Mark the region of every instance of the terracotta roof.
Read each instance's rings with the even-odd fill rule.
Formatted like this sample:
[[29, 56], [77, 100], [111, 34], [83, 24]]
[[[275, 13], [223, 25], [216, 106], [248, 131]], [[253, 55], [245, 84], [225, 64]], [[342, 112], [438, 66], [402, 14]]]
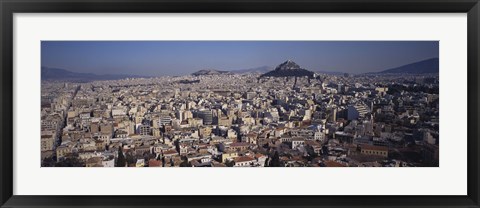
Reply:
[[226, 165], [221, 163], [212, 163], [212, 166], [215, 167], [226, 167]]
[[162, 153], [164, 154], [177, 154], [177, 151], [174, 149], [169, 149], [171, 150], [167, 150]]
[[150, 159], [149, 162], [149, 167], [161, 167], [162, 165], [162, 161], [160, 160]]
[[302, 157], [298, 156], [294, 156], [294, 158], [293, 156], [291, 160], [296, 161], [302, 161], [303, 160]]
[[255, 159], [251, 157], [247, 156], [239, 156], [241, 157], [237, 157], [233, 160], [236, 162], [242, 162], [251, 161], [255, 161]]
[[234, 147], [244, 146], [248, 146], [251, 144], [244, 142], [236, 142], [238, 143], [233, 143], [229, 146]]
[[324, 164], [328, 167], [346, 167], [346, 166], [338, 162], [334, 161], [325, 161]]
[[248, 132], [247, 137], [257, 137], [257, 134], [255, 133], [249, 133]]
[[284, 156], [283, 156], [279, 158], [281, 159], [279, 160], [286, 161], [290, 160], [288, 157]]
[[260, 154], [262, 153], [259, 153], [255, 154], [255, 157], [258, 158], [265, 156], [266, 155]]

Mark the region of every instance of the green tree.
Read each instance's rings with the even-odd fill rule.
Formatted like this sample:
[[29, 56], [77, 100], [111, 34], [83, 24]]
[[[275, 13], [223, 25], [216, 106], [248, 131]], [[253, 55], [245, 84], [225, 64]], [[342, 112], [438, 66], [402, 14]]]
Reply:
[[177, 141], [176, 139], [174, 143], [176, 151], [179, 153], [180, 153], [180, 144], [178, 138]]
[[180, 162], [180, 167], [191, 167], [191, 165], [188, 161], [187, 157], [182, 157], [183, 160], [181, 164]]
[[227, 160], [225, 163], [226, 166], [229, 167], [233, 167], [235, 165], [235, 161], [231, 160]]
[[270, 165], [268, 166], [273, 167], [280, 167], [280, 160], [279, 155], [277, 151], [276, 150], [270, 162]]
[[118, 149], [118, 153], [117, 162], [115, 166], [118, 167], [125, 167], [126, 164], [126, 160], [124, 155], [123, 154], [122, 149], [120, 146]]
[[268, 158], [265, 160], [264, 167], [268, 167], [269, 165], [269, 158]]
[[66, 158], [60, 161], [55, 164], [55, 167], [85, 167], [85, 164], [76, 157], [71, 157], [73, 158]]
[[129, 151], [126, 155], [126, 160], [128, 165], [131, 166], [129, 165], [133, 164], [135, 165], [137, 160], [136, 159]]
[[315, 152], [313, 147], [309, 145], [307, 145], [306, 147], [305, 145], [305, 150], [306, 150], [308, 155], [307, 158], [310, 161], [318, 155]]
[[57, 159], [55, 159], [51, 156], [46, 158], [45, 157], [42, 161], [42, 165], [40, 166], [45, 167], [50, 167], [55, 166], [56, 160]]

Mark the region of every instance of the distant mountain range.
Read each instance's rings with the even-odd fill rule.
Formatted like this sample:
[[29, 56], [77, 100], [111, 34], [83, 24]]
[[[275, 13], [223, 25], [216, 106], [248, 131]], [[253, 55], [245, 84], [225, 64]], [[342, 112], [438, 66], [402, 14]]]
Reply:
[[406, 74], [418, 74], [435, 73], [439, 73], [439, 58], [430, 58], [432, 59], [427, 59], [422, 61], [416, 62], [398, 67], [389, 69], [383, 71], [371, 73], [367, 73], [370, 74], [401, 74], [399, 73]]
[[254, 73], [262, 73], [262, 74], [270, 71], [273, 70], [273, 67], [269, 66], [263, 66], [259, 67], [253, 68], [234, 70], [226, 71], [211, 69], [206, 69], [195, 72], [190, 75], [192, 75], [196, 76], [209, 75], [228, 74], [235, 74]]
[[99, 75], [91, 73], [82, 73], [72, 72], [64, 69], [44, 67], [41, 67], [41, 79], [44, 80], [55, 80], [70, 81], [85, 82], [97, 80], [115, 80], [129, 78], [143, 78], [147, 76], [130, 75], [122, 74], [109, 74]]
[[299, 77], [306, 76], [313, 77], [314, 73], [314, 72], [309, 71], [300, 67], [299, 65], [294, 62], [290, 60], [288, 60], [283, 63], [279, 65], [272, 71], [270, 71], [261, 75], [261, 77]]
[[266, 73], [274, 69], [273, 67], [269, 66], [262, 66], [260, 67], [246, 69], [234, 70], [230, 71], [237, 74], [250, 73]]

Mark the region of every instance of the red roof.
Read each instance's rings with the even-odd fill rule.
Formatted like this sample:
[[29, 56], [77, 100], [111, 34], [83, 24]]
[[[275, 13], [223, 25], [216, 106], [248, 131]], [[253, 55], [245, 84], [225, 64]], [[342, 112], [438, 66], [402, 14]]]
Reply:
[[171, 150], [167, 150], [162, 153], [164, 154], [177, 154], [177, 151], [174, 149], [169, 149]]
[[151, 159], [149, 161], [149, 167], [160, 167], [162, 166], [162, 162], [161, 160], [157, 160]]
[[346, 167], [346, 166], [338, 162], [334, 161], [325, 161], [324, 164], [328, 167]]
[[251, 144], [244, 142], [236, 142], [238, 143], [233, 143], [229, 146], [234, 147], [248, 146]]
[[259, 153], [255, 154], [255, 157], [258, 158], [265, 156], [266, 155], [260, 154], [262, 153]]

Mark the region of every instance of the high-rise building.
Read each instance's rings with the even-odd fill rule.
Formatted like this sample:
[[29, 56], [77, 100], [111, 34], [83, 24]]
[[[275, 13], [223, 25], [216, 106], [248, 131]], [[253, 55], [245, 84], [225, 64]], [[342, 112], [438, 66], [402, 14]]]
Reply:
[[203, 119], [203, 124], [207, 125], [211, 125], [213, 122], [213, 115], [211, 110], [203, 110], [199, 112], [198, 113], [198, 117]]
[[139, 135], [149, 135], [151, 134], [151, 130], [152, 130], [150, 126], [148, 125], [139, 125], [137, 129]]
[[161, 114], [160, 119], [159, 121], [160, 125], [164, 126], [165, 125], [171, 124], [172, 120], [171, 116], [167, 115], [162, 115]]
[[347, 119], [349, 120], [353, 120], [361, 118], [364, 118], [367, 113], [369, 113], [368, 107], [362, 104], [355, 104], [357, 105], [352, 105], [348, 107], [348, 112]]

